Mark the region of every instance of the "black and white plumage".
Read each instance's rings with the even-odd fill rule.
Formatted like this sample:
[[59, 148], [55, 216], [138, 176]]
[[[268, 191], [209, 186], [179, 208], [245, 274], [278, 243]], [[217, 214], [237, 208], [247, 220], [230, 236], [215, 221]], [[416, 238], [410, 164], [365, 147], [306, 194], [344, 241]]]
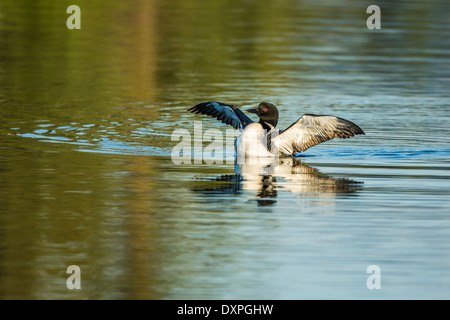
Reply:
[[346, 139], [361, 134], [365, 134], [361, 128], [352, 122], [335, 116], [305, 114], [285, 130], [281, 131], [277, 136], [272, 139], [272, 143], [278, 148], [280, 153], [286, 155], [292, 155], [299, 152], [303, 152], [316, 145], [330, 140], [334, 138], [339, 138]]
[[[298, 152], [303, 152], [316, 145], [330, 140], [334, 138], [349, 138], [356, 135], [365, 134], [361, 128], [352, 122], [335, 116], [323, 115], [305, 114], [283, 131], [276, 128], [278, 121], [279, 113], [277, 108], [273, 104], [264, 102], [260, 103], [256, 109], [250, 109], [245, 111], [257, 114], [259, 118], [259, 122], [255, 123], [249, 118], [239, 109], [235, 106], [217, 102], [211, 101], [198, 104], [187, 111], [209, 115], [215, 117], [225, 123], [231, 125], [235, 128], [243, 131], [241, 135], [236, 142], [236, 151], [246, 156], [253, 152], [257, 152], [256, 156], [269, 156], [277, 155], [283, 157], [295, 156]], [[252, 146], [250, 152], [248, 146]]]
[[211, 102], [207, 102], [201, 103], [187, 110], [189, 111], [208, 115], [216, 118], [224, 123], [232, 126], [236, 129], [243, 129], [249, 124], [254, 122], [249, 118], [239, 109], [233, 105], [229, 105], [219, 102], [209, 101]]

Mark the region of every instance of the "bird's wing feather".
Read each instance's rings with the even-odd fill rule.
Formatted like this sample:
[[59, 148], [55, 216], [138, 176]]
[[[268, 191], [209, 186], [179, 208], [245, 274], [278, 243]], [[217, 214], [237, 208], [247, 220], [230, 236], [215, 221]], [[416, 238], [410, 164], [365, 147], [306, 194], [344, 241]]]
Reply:
[[197, 105], [187, 110], [189, 111], [212, 116], [223, 122], [232, 126], [236, 129], [241, 129], [245, 128], [249, 124], [254, 122], [249, 118], [239, 109], [233, 105], [228, 105], [220, 102], [210, 101], [208, 102], [204, 102]]
[[272, 143], [279, 151], [282, 155], [294, 155], [295, 153], [302, 152], [316, 145], [334, 138], [349, 138], [355, 135], [361, 134], [365, 134], [363, 130], [355, 124], [350, 121], [340, 118], [332, 116], [326, 116], [309, 114], [305, 114], [290, 126], [272, 139]]

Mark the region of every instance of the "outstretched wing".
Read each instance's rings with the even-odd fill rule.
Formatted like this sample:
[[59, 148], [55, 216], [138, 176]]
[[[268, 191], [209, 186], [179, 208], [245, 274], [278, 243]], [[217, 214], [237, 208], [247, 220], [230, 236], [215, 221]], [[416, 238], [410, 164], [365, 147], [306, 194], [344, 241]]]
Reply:
[[189, 111], [202, 114], [209, 115], [216, 118], [224, 123], [231, 125], [236, 129], [241, 129], [245, 128], [249, 124], [254, 122], [244, 114], [237, 106], [224, 104], [224, 103], [212, 101], [201, 103], [187, 110]]
[[302, 152], [316, 145], [334, 138], [349, 138], [355, 135], [361, 134], [365, 134], [363, 130], [358, 126], [350, 121], [340, 118], [332, 116], [326, 116], [309, 114], [305, 114], [290, 126], [272, 139], [272, 144], [279, 150], [280, 154], [287, 155], [294, 155], [295, 153]]

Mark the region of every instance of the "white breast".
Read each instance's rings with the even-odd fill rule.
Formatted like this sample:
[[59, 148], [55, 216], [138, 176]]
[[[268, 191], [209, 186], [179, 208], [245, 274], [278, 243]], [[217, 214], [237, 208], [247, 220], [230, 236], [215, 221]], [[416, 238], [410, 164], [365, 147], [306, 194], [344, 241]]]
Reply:
[[241, 135], [237, 138], [235, 146], [236, 150], [237, 164], [243, 164], [245, 163], [250, 164], [254, 163], [255, 164], [265, 160], [260, 159], [262, 158], [275, 157], [268, 149], [267, 138], [267, 131], [258, 123], [252, 123], [246, 127]]

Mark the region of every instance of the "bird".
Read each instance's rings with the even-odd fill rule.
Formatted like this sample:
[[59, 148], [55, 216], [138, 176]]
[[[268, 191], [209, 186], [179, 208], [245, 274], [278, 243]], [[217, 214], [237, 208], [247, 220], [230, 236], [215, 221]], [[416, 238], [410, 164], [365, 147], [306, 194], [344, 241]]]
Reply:
[[255, 122], [246, 115], [238, 106], [214, 101], [209, 101], [200, 103], [188, 109], [190, 112], [212, 116], [226, 124], [230, 125], [241, 132], [235, 143], [236, 152], [238, 157], [244, 158], [253, 157], [294, 157], [312, 147], [335, 138], [348, 138], [358, 135], [364, 135], [365, 133], [359, 126], [348, 120], [339, 117], [328, 115], [304, 114], [287, 128], [282, 130], [277, 128], [279, 116], [279, 110], [274, 104], [267, 102], [261, 102], [256, 108], [245, 110], [247, 112], [258, 115], [259, 121]]

